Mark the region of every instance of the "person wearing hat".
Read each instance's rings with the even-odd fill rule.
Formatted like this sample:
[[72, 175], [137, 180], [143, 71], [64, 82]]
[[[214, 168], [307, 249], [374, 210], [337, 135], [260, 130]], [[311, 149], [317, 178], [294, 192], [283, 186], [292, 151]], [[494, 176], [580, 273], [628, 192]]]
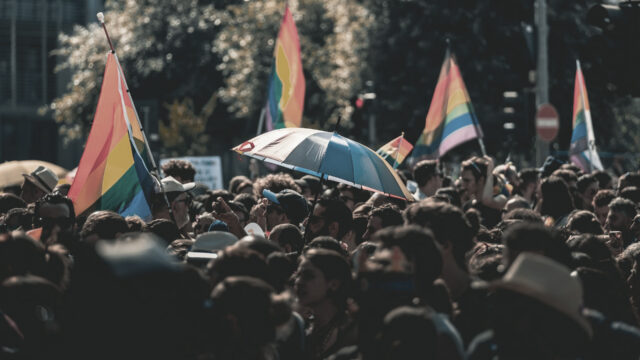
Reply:
[[47, 194], [51, 194], [58, 182], [58, 176], [50, 169], [43, 166], [39, 166], [34, 171], [29, 174], [23, 174], [25, 179], [21, 189], [20, 197], [28, 204], [34, 203]]
[[[187, 192], [195, 187], [195, 182], [183, 184], [171, 176], [161, 179], [162, 187], [157, 188], [152, 200], [152, 214], [154, 219], [167, 219], [175, 222], [182, 233], [188, 232], [191, 223], [189, 215], [189, 205], [191, 198]], [[169, 210], [164, 195], [165, 194], [170, 206]], [[162, 192], [164, 189], [164, 194]]]
[[276, 226], [280, 224], [285, 224], [289, 223], [298, 226], [307, 216], [309, 212], [307, 201], [302, 195], [295, 191], [288, 189], [283, 190], [276, 194], [267, 189], [263, 189], [263, 196], [270, 201], [267, 205], [265, 214], [267, 231], [271, 231]]
[[547, 257], [533, 253], [526, 252], [519, 255], [502, 279], [489, 282], [474, 282], [473, 287], [489, 289], [493, 291], [494, 310], [491, 314], [492, 320], [491, 330], [477, 336], [469, 348], [468, 359], [575, 359], [582, 358], [593, 335], [592, 327], [583, 313], [583, 292], [581, 283], [578, 277], [571, 274], [570, 269]]

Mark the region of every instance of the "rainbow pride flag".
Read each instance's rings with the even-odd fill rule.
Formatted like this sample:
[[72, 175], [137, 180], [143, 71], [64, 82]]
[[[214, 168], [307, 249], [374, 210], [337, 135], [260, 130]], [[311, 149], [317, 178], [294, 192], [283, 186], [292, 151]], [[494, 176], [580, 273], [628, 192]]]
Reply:
[[122, 70], [115, 54], [108, 53], [101, 91], [91, 130], [73, 183], [69, 191], [69, 196], [73, 201], [77, 215], [86, 215], [97, 210], [112, 210], [124, 216], [137, 215], [145, 219], [151, 219], [151, 213], [148, 200], [154, 188], [154, 182], [141, 155], [145, 150], [144, 137], [139, 126], [139, 122], [134, 106], [128, 93]]
[[268, 88], [268, 98], [266, 106], [266, 126], [269, 131], [275, 128], [292, 127], [301, 127], [305, 92], [305, 80], [303, 71], [298, 33], [291, 13], [287, 5], [276, 42], [274, 53], [274, 60]]
[[574, 91], [573, 120], [573, 129], [569, 153], [572, 162], [579, 167], [585, 172], [590, 172], [593, 170], [602, 170], [603, 168], [601, 161], [595, 147], [595, 139], [590, 112], [589, 100], [585, 83], [578, 59], [576, 62], [577, 68], [575, 80]]
[[425, 127], [416, 144], [412, 155], [414, 159], [423, 158], [439, 158], [458, 145], [469, 140], [482, 137], [482, 133], [476, 118], [470, 99], [454, 56], [447, 51], [426, 119]]
[[403, 162], [406, 157], [411, 151], [413, 149], [413, 145], [404, 138], [404, 132], [402, 135], [392, 140], [377, 150], [377, 153], [390, 163], [395, 170]]

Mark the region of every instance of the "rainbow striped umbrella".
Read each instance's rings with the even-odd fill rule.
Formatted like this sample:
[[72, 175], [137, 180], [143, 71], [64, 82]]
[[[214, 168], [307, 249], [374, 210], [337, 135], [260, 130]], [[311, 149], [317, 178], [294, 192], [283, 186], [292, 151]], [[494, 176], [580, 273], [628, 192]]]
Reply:
[[357, 142], [335, 133], [305, 128], [283, 128], [264, 133], [233, 148], [238, 153], [281, 166], [325, 179], [344, 183], [354, 187], [412, 201], [413, 197], [391, 166], [373, 150]]

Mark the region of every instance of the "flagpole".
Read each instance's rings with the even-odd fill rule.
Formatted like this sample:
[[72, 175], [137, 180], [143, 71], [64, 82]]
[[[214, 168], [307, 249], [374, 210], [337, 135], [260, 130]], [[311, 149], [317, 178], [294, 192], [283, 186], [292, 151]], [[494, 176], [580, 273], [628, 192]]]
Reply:
[[261, 134], [266, 114], [265, 108], [264, 106], [261, 110], [261, 111], [258, 124], [256, 135], [257, 136]]
[[[585, 88], [583, 80], [583, 75], [582, 73], [579, 59], [576, 59], [577, 71], [579, 71], [579, 75], [580, 97], [581, 103], [585, 117], [585, 124], [587, 128], [587, 151], [589, 163], [589, 172], [591, 173], [593, 170], [593, 165], [592, 152], [595, 148], [594, 139], [590, 138], [590, 135], [593, 133], [592, 126], [590, 119], [590, 110], [587, 110], [584, 97], [583, 89]], [[589, 111], [589, 114], [586, 112]]]
[[[122, 78], [126, 88], [126, 91], [132, 105], [138, 124], [140, 130], [144, 140], [145, 148], [147, 152], [147, 156], [150, 162], [151, 166], [150, 172], [155, 178], [158, 183], [168, 209], [171, 220], [177, 224], [175, 217], [163, 185], [160, 179], [157, 166], [152, 154], [144, 129], [138, 115], [137, 110], [133, 101], [126, 81], [123, 76]], [[97, 17], [102, 26], [110, 47], [112, 54], [116, 53], [108, 32], [104, 19], [104, 14], [100, 12], [97, 13]], [[121, 72], [121, 69], [117, 70]]]

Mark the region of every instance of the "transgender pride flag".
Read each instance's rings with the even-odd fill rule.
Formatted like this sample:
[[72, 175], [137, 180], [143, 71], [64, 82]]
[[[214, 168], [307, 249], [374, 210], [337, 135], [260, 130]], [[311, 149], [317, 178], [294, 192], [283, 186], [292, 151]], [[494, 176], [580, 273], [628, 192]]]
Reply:
[[589, 102], [585, 83], [579, 61], [576, 60], [577, 68], [574, 89], [573, 124], [573, 130], [569, 153], [572, 162], [578, 166], [585, 172], [589, 173], [593, 170], [602, 170], [603, 168], [598, 154], [595, 148], [595, 138], [591, 119]]
[[269, 81], [268, 98], [266, 109], [266, 126], [268, 130], [286, 127], [301, 127], [305, 92], [305, 79], [303, 73], [298, 33], [291, 13], [287, 5], [276, 43], [271, 76]]
[[425, 127], [415, 146], [412, 157], [417, 158], [421, 157], [438, 158], [442, 156], [451, 149], [466, 141], [483, 137], [479, 126], [468, 94], [454, 56], [448, 50], [445, 58], [427, 116]]

